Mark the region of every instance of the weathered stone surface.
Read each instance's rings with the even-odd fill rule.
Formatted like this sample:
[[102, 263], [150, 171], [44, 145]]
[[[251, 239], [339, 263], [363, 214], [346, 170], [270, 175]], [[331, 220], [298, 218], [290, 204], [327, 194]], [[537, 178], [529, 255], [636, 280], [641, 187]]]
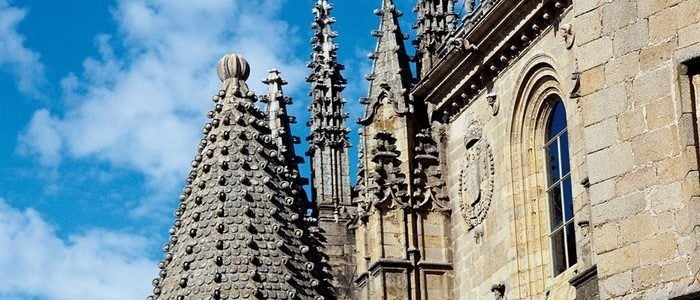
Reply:
[[[250, 73], [248, 63], [240, 55], [230, 54], [221, 59], [217, 70], [222, 83], [221, 90], [212, 98], [216, 104], [208, 116], [211, 120], [204, 127], [204, 135], [181, 197], [170, 239], [162, 248], [166, 253], [161, 264], [159, 278], [153, 280], [154, 289], [151, 298], [170, 299], [199, 298], [203, 299], [238, 298], [309, 299], [332, 296], [319, 252], [319, 236], [309, 230], [314, 224], [302, 218], [308, 204], [302, 188], [293, 148], [287, 148], [291, 144], [285, 106], [279, 85], [272, 87], [273, 92], [267, 99], [269, 112], [274, 111], [281, 119], [271, 118], [254, 104], [257, 99], [244, 82]], [[270, 126], [288, 129], [279, 135], [272, 134]], [[282, 83], [273, 71], [268, 84]]]
[[[667, 63], [652, 71], [639, 74], [633, 81], [633, 91], [631, 99], [631, 105], [635, 107], [641, 106], [658, 99], [671, 95], [672, 82], [671, 77], [672, 68]], [[666, 78], [666, 80], [660, 79], [661, 78]]]
[[671, 60], [673, 55], [674, 50], [676, 46], [676, 38], [645, 48], [640, 51], [639, 62], [640, 60], [640, 67], [642, 71], [648, 71], [656, 68], [666, 62]]
[[646, 209], [646, 202], [643, 193], [638, 192], [626, 196], [613, 198], [613, 199], [603, 203], [592, 206], [592, 217], [596, 222], [603, 223], [624, 219], [642, 212]]
[[587, 157], [587, 164], [589, 168], [589, 175], [591, 183], [595, 183], [624, 174], [631, 170], [633, 166], [633, 162], [634, 158], [631, 143], [623, 142], [590, 154]]
[[575, 13], [577, 17], [584, 13], [588, 12], [597, 8], [604, 4], [606, 2], [603, 0], [593, 0], [589, 1], [584, 1], [576, 3], [573, 5]]
[[649, 29], [647, 20], [644, 19], [638, 20], [634, 23], [620, 29], [615, 30], [614, 35], [614, 40], [613, 44], [615, 56], [622, 56], [632, 51], [636, 51], [646, 46], [649, 40]]
[[627, 95], [624, 84], [616, 84], [618, 85], [609, 86], [597, 92], [581, 98], [581, 104], [582, 116], [585, 127], [603, 120], [620, 114], [625, 111], [627, 107], [626, 103]]
[[634, 270], [632, 279], [636, 286], [643, 288], [653, 286], [660, 282], [661, 266], [654, 264], [644, 266]]
[[601, 286], [602, 294], [601, 292], [602, 298], [609, 298], [621, 296], [626, 294], [633, 286], [632, 273], [631, 271], [616, 274], [606, 279]]
[[677, 23], [679, 11], [678, 10], [680, 6], [675, 6], [663, 10], [649, 17], [649, 33], [650, 43], [655, 44], [673, 38], [676, 34], [678, 28]]
[[620, 225], [616, 222], [604, 222], [602, 226], [597, 226], [593, 229], [593, 233], [596, 237], [596, 249], [601, 253], [607, 252], [618, 248], [620, 244]]
[[[700, 23], [700, 7], [695, 1], [691, 0], [685, 0], [675, 7], [675, 23], [677, 25], [677, 29], [683, 28], [696, 23]], [[673, 10], [674, 8], [669, 8]]]
[[651, 236], [655, 235], [658, 230], [657, 219], [648, 214], [643, 214], [641, 215], [634, 215], [626, 218], [620, 222], [621, 233], [620, 238], [620, 244], [628, 244], [638, 242]]
[[675, 236], [669, 233], [646, 239], [641, 241], [638, 246], [639, 254], [639, 262], [643, 265], [651, 263], [656, 263], [672, 257], [677, 253], [677, 242]]
[[671, 201], [668, 201], [668, 199], [680, 199], [682, 194], [682, 186], [680, 182], [675, 182], [670, 184], [665, 185], [661, 185], [651, 188], [647, 194], [648, 204], [651, 212], [655, 214], [661, 214], [665, 212], [675, 211], [679, 207], [680, 203], [675, 203]]
[[645, 18], [666, 8], [671, 7], [683, 0], [639, 0], [637, 6], [638, 10], [638, 14], [640, 18]]
[[639, 71], [640, 67], [640, 59], [639, 52], [633, 51], [625, 55], [616, 57], [605, 64], [605, 69], [606, 85], [611, 86], [621, 82], [635, 77]]
[[637, 0], [620, 0], [618, 1], [608, 1], [602, 8], [603, 22], [603, 32], [607, 35], [611, 35], [613, 34], [622, 28], [626, 27], [634, 23], [638, 20], [636, 7], [637, 5]]
[[621, 141], [628, 141], [635, 137], [640, 135], [648, 130], [643, 109], [632, 109], [626, 111], [622, 113], [617, 116], [618, 128], [619, 137]]
[[603, 64], [613, 57], [613, 40], [611, 36], [603, 36], [583, 45], [578, 48], [581, 57], [585, 57], [588, 58], [579, 62], [579, 66], [583, 72], [584, 71]]
[[678, 46], [682, 48], [697, 43], [697, 34], [700, 30], [700, 23], [695, 23], [682, 28], [678, 32]]
[[617, 135], [618, 135], [617, 124], [615, 118], [609, 118], [587, 127], [584, 129], [584, 133], [587, 137], [585, 141], [587, 152], [592, 153], [615, 144], [619, 142]]
[[588, 70], [581, 73], [581, 85], [580, 92], [582, 96], [588, 95], [601, 89], [605, 86], [605, 77], [604, 73], [605, 67], [601, 65], [594, 68]]
[[[600, 278], [606, 278], [612, 275], [624, 273], [627, 270], [632, 266], [638, 266], [640, 262], [639, 251], [640, 251], [637, 245], [627, 245], [606, 253], [599, 254], [598, 259], [599, 265], [598, 270]], [[607, 280], [603, 280], [604, 283]]]
[[[632, 147], [634, 150], [634, 165], [641, 165], [662, 160], [675, 155], [680, 151], [678, 141], [677, 134], [674, 127], [666, 127], [643, 134], [637, 137], [632, 140]], [[654, 147], [649, 147], [649, 145], [654, 145]]]
[[689, 269], [687, 260], [683, 259], [677, 259], [677, 260], [668, 264], [663, 266], [661, 272], [661, 281], [666, 282], [673, 281], [681, 279], [685, 277], [692, 276]]
[[[585, 28], [585, 30], [576, 30], [576, 41], [577, 45], [582, 45], [599, 38], [602, 36], [602, 18], [600, 10], [592, 10], [577, 17], [574, 24], [576, 24], [575, 28]], [[589, 2], [595, 2], [594, 0]]]
[[[322, 267], [334, 274], [332, 298], [383, 299], [573, 299], [582, 295], [598, 295], [603, 299], [662, 299], [691, 294], [700, 290], [700, 248], [697, 217], [700, 213], [700, 180], [696, 117], [700, 76], [700, 3], [696, 0], [479, 1], [464, 1], [465, 15], [456, 15], [453, 0], [417, 0], [417, 54], [410, 58], [405, 48], [400, 13], [392, 0], [384, 0], [375, 13], [380, 20], [375, 51], [369, 54], [373, 65], [361, 118], [357, 185], [350, 190], [346, 117], [341, 92], [346, 84], [337, 61], [328, 0], [314, 1], [315, 12], [311, 82], [311, 143], [312, 195], [320, 221], [319, 235], [308, 234], [309, 239], [323, 236], [326, 250]], [[184, 195], [185, 205], [178, 211], [179, 225], [172, 230], [177, 238], [168, 255], [177, 266], [189, 251], [196, 259], [189, 268], [208, 271], [206, 280], [180, 276], [194, 273], [176, 270], [155, 284], [163, 295], [197, 286], [209, 296], [219, 284], [228, 290], [221, 297], [286, 298], [289, 294], [273, 294], [268, 287], [287, 287], [286, 283], [261, 282], [263, 294], [251, 296], [254, 278], [275, 279], [282, 267], [231, 278], [222, 273], [220, 284], [205, 254], [224, 252], [223, 266], [250, 266], [242, 257], [261, 257], [236, 236], [251, 226], [235, 223], [242, 215], [236, 201], [223, 202], [224, 212], [236, 213], [231, 224], [220, 225], [214, 192], [199, 199]], [[571, 224], [576, 262], [555, 274], [555, 258], [563, 255], [553, 232], [559, 205], [554, 199], [573, 199]], [[219, 127], [211, 123], [194, 164], [199, 171], [211, 160], [219, 159], [224, 146], [234, 155], [240, 143], [224, 139]], [[545, 145], [552, 107], [560, 99], [565, 106], [566, 148], [554, 148], [560, 156], [548, 156]], [[281, 81], [271, 79], [268, 108], [262, 115], [250, 106], [241, 110], [254, 114], [272, 140], [283, 119], [273, 117], [283, 101], [276, 96]], [[238, 180], [241, 176], [217, 176], [223, 171], [211, 164], [209, 173], [196, 171], [187, 192], [191, 195]], [[596, 284], [572, 286], [571, 279], [587, 270], [597, 270]], [[223, 79], [248, 73], [235, 59], [227, 61]], [[563, 193], [552, 185], [551, 175], [566, 165]], [[195, 222], [189, 202], [215, 208], [201, 211]], [[234, 81], [235, 99], [254, 99]], [[480, 139], [471, 138], [470, 125], [479, 123]], [[490, 152], [475, 151], [480, 141], [488, 141]], [[211, 114], [219, 116], [230, 104], [220, 103]], [[232, 119], [226, 122], [237, 128], [250, 121]], [[280, 193], [279, 187], [263, 185], [263, 192]], [[272, 255], [273, 246], [253, 238]], [[206, 241], [190, 249], [189, 242], [194, 238]], [[280, 140], [270, 147], [295, 147]], [[491, 164], [475, 164], [483, 161], [489, 152]], [[279, 199], [255, 202], [263, 206]], [[248, 138], [248, 147], [261, 142]], [[226, 241], [219, 250], [218, 237]], [[258, 236], [275, 236], [264, 231]]]
[[647, 187], [653, 185], [657, 180], [657, 170], [655, 166], [646, 166], [646, 165], [639, 168], [629, 172], [615, 179], [616, 183], [616, 191], [617, 195], [626, 195], [630, 193], [637, 192], [643, 190]]

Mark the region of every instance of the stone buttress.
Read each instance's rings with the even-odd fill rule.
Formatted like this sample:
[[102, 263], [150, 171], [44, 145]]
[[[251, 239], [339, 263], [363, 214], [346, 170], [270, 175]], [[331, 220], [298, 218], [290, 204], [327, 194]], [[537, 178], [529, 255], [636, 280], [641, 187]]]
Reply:
[[451, 299], [451, 255], [449, 249], [449, 208], [440, 171], [438, 149], [428, 128], [426, 110], [423, 103], [410, 98], [409, 93], [413, 79], [404, 43], [408, 36], [403, 34], [399, 26], [399, 17], [403, 14], [394, 7], [393, 0], [384, 0], [380, 9], [374, 11], [381, 19], [380, 28], [371, 34], [378, 38], [376, 50], [368, 55], [373, 61], [373, 71], [366, 77], [370, 82], [368, 97], [360, 100], [365, 106], [364, 116], [357, 122], [362, 126], [358, 178], [353, 201], [358, 207], [352, 226], [356, 228], [356, 246], [358, 250], [358, 275], [356, 279], [360, 299]]
[[311, 27], [315, 32], [311, 40], [313, 49], [308, 67], [312, 70], [307, 80], [311, 85], [311, 103], [309, 109], [311, 113], [311, 120], [306, 124], [310, 126], [308, 155], [311, 163], [311, 190], [314, 207], [314, 214], [325, 237], [324, 244], [333, 276], [333, 284], [336, 289], [337, 297], [341, 299], [354, 299], [353, 293], [352, 280], [355, 269], [354, 257], [355, 253], [353, 232], [348, 229], [346, 224], [349, 219], [349, 211], [352, 211], [348, 152], [350, 145], [348, 139], [349, 130], [345, 124], [348, 114], [344, 111], [345, 99], [341, 96], [347, 82], [340, 73], [345, 67], [337, 62], [336, 52], [339, 46], [332, 41], [338, 34], [330, 29], [335, 20], [330, 14], [333, 5], [324, 0], [317, 0], [313, 10], [315, 17]]
[[160, 266], [160, 276], [153, 280], [154, 290], [149, 299], [321, 299], [333, 298], [325, 273], [314, 224], [308, 222], [304, 214], [308, 206], [296, 164], [299, 159], [293, 154], [288, 128], [289, 117], [285, 114], [285, 99], [282, 95], [277, 74], [273, 72], [267, 81], [271, 86], [271, 96], [265, 97], [268, 103], [267, 114], [256, 106], [257, 97], [248, 88], [245, 82], [249, 74], [249, 67], [246, 61], [238, 55], [228, 54], [218, 64], [218, 74], [222, 82], [221, 90], [212, 98], [216, 106], [207, 114], [210, 120], [204, 127], [198, 153], [192, 162], [192, 167], [175, 214], [176, 219], [170, 231], [170, 241], [162, 247], [166, 254]]

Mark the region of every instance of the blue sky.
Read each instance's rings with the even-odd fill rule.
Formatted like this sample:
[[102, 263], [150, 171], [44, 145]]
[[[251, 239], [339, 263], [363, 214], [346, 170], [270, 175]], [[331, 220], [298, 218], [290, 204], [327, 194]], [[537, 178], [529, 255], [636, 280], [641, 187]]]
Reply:
[[[296, 101], [290, 111], [301, 120], [294, 134], [304, 137], [308, 134], [305, 126], [308, 86], [304, 81], [308, 59], [312, 0], [204, 0], [200, 1], [130, 0], [95, 1], [73, 0], [50, 1], [0, 0], [0, 158], [0, 295], [1, 299], [143, 299], [151, 292], [150, 282], [157, 272], [156, 264], [162, 257], [161, 245], [165, 242], [190, 161], [194, 155], [211, 97], [219, 87], [214, 64], [226, 52], [239, 52], [249, 60], [252, 70], [250, 85], [260, 94], [266, 90], [260, 81], [270, 68], [278, 68], [289, 83], [285, 93]], [[339, 32], [339, 60], [347, 66], [344, 75], [350, 81], [345, 93], [352, 126], [362, 110], [356, 99], [365, 95], [366, 83], [363, 77], [372, 68], [366, 54], [374, 49], [375, 39], [368, 34], [378, 26], [378, 18], [371, 12], [381, 4], [379, 0], [335, 0], [333, 14], [338, 19], [333, 29]], [[411, 9], [415, 1], [400, 1], [397, 5], [405, 12], [403, 30], [408, 32], [414, 20]], [[355, 129], [351, 137], [357, 142]]]

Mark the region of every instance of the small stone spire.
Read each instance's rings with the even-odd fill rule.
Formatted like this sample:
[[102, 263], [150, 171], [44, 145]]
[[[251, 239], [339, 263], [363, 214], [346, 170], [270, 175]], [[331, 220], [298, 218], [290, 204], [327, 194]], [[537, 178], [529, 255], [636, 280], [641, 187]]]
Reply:
[[176, 220], [170, 231], [170, 241], [162, 247], [166, 256], [159, 266], [161, 270], [158, 278], [153, 280], [154, 290], [149, 299], [320, 299], [332, 295], [318, 248], [317, 231], [304, 219], [305, 197], [298, 179], [298, 169], [286, 159], [284, 146], [277, 141], [290, 139], [289, 133], [278, 129], [287, 127], [283, 119], [275, 121], [276, 135], [271, 131], [272, 120], [254, 104], [258, 98], [248, 88], [245, 81], [249, 75], [249, 65], [240, 55], [230, 54], [220, 60], [217, 71], [222, 82], [221, 90], [212, 98], [216, 107], [207, 113], [210, 120], [204, 127], [198, 153], [193, 160], [187, 183], [180, 197], [181, 202], [175, 213]]
[[370, 33], [377, 38], [376, 50], [367, 56], [373, 60], [373, 72], [366, 77], [370, 82], [368, 98], [361, 100], [367, 105], [364, 117], [360, 120], [360, 124], [368, 125], [376, 111], [378, 103], [382, 98], [392, 105], [396, 113], [403, 115], [413, 110], [409, 100], [408, 94], [413, 78], [410, 68], [409, 58], [403, 41], [409, 38], [401, 30], [399, 24], [399, 18], [403, 13], [396, 8], [392, 0], [383, 0], [381, 8], [373, 12], [380, 17], [380, 28]]
[[330, 16], [332, 5], [325, 0], [318, 0], [315, 5], [313, 11], [315, 18], [311, 26], [314, 31], [314, 35], [311, 41], [313, 48], [312, 61], [307, 65], [312, 71], [307, 80], [311, 85], [311, 92], [312, 102], [309, 109], [312, 113], [311, 119], [307, 124], [311, 132], [307, 139], [311, 145], [307, 154], [311, 159], [311, 169], [312, 196], [316, 204], [319, 219], [332, 219], [339, 222], [345, 208], [351, 206], [348, 151], [350, 146], [348, 138], [349, 131], [345, 123], [348, 115], [344, 110], [345, 100], [341, 95], [347, 83], [340, 72], [345, 67], [338, 63], [336, 52], [338, 47], [332, 40], [338, 35], [330, 28], [336, 19]]
[[[455, 12], [455, 4], [458, 0], [419, 0], [413, 11], [417, 13], [417, 21], [414, 25], [414, 29], [417, 29], [417, 36], [414, 42], [416, 49], [416, 60], [418, 67], [418, 74], [421, 78], [433, 67], [433, 63], [437, 60], [437, 52], [439, 48], [445, 41], [448, 35], [456, 29], [458, 21], [458, 16]], [[473, 6], [473, 1], [466, 1], [471, 5]]]
[[[261, 102], [266, 103], [266, 113], [269, 119], [269, 125], [273, 138], [279, 139], [280, 135], [290, 131], [289, 124], [292, 122], [287, 115], [286, 105], [291, 104], [291, 98], [284, 96], [282, 86], [289, 84], [279, 76], [280, 72], [276, 69], [273, 69], [268, 72], [268, 76], [265, 80], [261, 81], [268, 86], [268, 94], [262, 97]], [[281, 145], [286, 145], [286, 141], [282, 141], [280, 138], [279, 143]]]
[[311, 28], [315, 31], [311, 42], [313, 49], [309, 66], [313, 71], [309, 79], [316, 79], [330, 77], [334, 79], [336, 84], [345, 85], [346, 81], [341, 76], [340, 72], [345, 67], [337, 62], [337, 55], [338, 45], [332, 41], [339, 34], [331, 29], [331, 25], [337, 20], [329, 14], [334, 6], [325, 0], [317, 0], [312, 12], [315, 16], [314, 20], [311, 24]]
[[[299, 173], [299, 165], [304, 161], [302, 157], [296, 155], [295, 149], [295, 145], [300, 143], [299, 137], [291, 135], [291, 124], [296, 124], [296, 118], [288, 115], [287, 106], [293, 103], [292, 98], [284, 96], [282, 86], [287, 85], [287, 82], [279, 76], [281, 72], [276, 69], [273, 69], [268, 72], [268, 77], [262, 82], [268, 86], [268, 94], [261, 97], [261, 102], [266, 103], [265, 109], [272, 138], [275, 142], [280, 150], [280, 154], [285, 158], [285, 165], [289, 167], [290, 176], [298, 185], [302, 186], [308, 184], [307, 178], [302, 178]], [[303, 207], [301, 211], [306, 214], [310, 204], [305, 193], [303, 193], [298, 196]]]

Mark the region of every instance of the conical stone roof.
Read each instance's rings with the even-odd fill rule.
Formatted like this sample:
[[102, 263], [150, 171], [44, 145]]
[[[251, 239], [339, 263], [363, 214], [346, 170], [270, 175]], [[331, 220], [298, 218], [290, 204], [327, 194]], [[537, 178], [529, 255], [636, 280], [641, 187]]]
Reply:
[[150, 299], [322, 299], [327, 286], [317, 247], [316, 233], [310, 231], [302, 210], [307, 206], [296, 167], [284, 144], [279, 142], [279, 135], [290, 135], [282, 130], [272, 134], [268, 116], [255, 105], [257, 98], [248, 88], [245, 82], [249, 74], [249, 64], [239, 55], [228, 54], [218, 64], [218, 74], [223, 83], [220, 90], [213, 98], [216, 107], [207, 114], [210, 120], [204, 127], [202, 139], [178, 207], [169, 243], [164, 245], [165, 257], [160, 264], [160, 276], [153, 280], [154, 290]]

